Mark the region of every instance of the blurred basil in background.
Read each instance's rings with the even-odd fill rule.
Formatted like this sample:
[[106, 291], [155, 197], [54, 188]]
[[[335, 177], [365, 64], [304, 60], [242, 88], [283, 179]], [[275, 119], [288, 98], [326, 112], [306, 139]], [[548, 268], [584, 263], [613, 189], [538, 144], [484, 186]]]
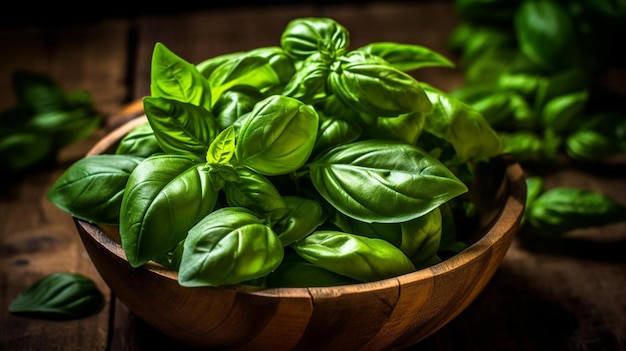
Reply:
[[545, 189], [542, 178], [550, 172], [565, 166], [584, 166], [590, 169], [626, 152], [626, 122], [625, 93], [606, 84], [609, 76], [626, 68], [626, 58], [621, 41], [626, 35], [626, 0], [454, 0], [454, 6], [460, 21], [449, 38], [449, 47], [458, 59], [465, 83], [450, 93], [480, 111], [501, 137], [506, 151], [516, 156], [528, 174], [529, 193], [524, 225], [526, 229], [556, 237], [572, 230], [615, 223], [626, 219], [624, 206], [605, 195], [581, 189], [567, 188]]
[[103, 122], [102, 116], [94, 109], [91, 95], [87, 92], [78, 90], [66, 92], [50, 77], [41, 73], [23, 70], [17, 70], [13, 72], [12, 81], [16, 99], [16, 104], [0, 112], [0, 155], [3, 165], [0, 171], [4, 179], [13, 179], [28, 172], [47, 168], [55, 164], [58, 151], [62, 148], [85, 139], [95, 131]]

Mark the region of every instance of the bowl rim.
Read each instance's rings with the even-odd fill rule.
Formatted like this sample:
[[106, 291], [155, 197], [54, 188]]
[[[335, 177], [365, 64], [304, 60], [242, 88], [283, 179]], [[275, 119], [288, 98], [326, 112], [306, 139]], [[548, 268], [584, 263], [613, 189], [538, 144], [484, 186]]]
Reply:
[[[397, 288], [404, 283], [422, 281], [460, 269], [464, 264], [484, 254], [497, 242], [504, 241], [508, 250], [521, 220], [525, 206], [526, 192], [525, 177], [522, 167], [511, 155], [504, 154], [497, 156], [505, 161], [504, 177], [507, 188], [506, 195], [500, 210], [484, 234], [466, 248], [450, 257], [436, 264], [405, 274], [376, 281], [335, 286], [319, 287], [282, 287], [260, 288], [242, 284], [223, 286], [194, 287], [194, 289], [224, 289], [257, 295], [280, 297], [309, 297], [313, 295], [323, 295], [332, 292], [336, 294], [347, 294], [368, 291], [384, 290], [392, 288]], [[107, 152], [111, 148], [112, 142], [117, 141], [134, 128], [148, 122], [146, 114], [140, 114], [118, 125], [92, 146], [85, 156], [86, 157]], [[82, 227], [89, 236], [108, 251], [122, 260], [127, 261], [123, 248], [99, 225], [73, 217], [76, 224]], [[169, 269], [164, 266], [153, 261], [150, 261], [144, 265], [135, 269], [144, 269], [163, 278], [177, 281], [178, 273]]]

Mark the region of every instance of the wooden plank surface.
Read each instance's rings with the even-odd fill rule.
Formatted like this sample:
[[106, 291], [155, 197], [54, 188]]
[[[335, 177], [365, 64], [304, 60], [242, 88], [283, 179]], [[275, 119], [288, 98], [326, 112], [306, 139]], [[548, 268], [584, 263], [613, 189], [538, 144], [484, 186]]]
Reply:
[[[116, 113], [127, 103], [148, 95], [150, 59], [155, 42], [160, 41], [193, 64], [218, 54], [277, 44], [281, 32], [290, 18], [308, 16], [328, 16], [336, 19], [350, 30], [353, 47], [373, 41], [387, 40], [414, 43], [430, 47], [447, 55], [446, 39], [457, 22], [451, 3], [446, 1], [380, 2], [335, 4], [252, 6], [114, 16], [57, 25], [17, 24], [0, 28], [0, 110], [15, 103], [9, 76], [17, 68], [36, 70], [50, 75], [66, 89], [83, 89], [92, 93], [96, 107], [111, 120], [89, 139], [62, 152], [59, 167], [28, 175], [14, 183], [5, 185], [0, 197], [0, 350], [145, 350], [159, 348], [184, 348], [166, 339], [132, 315], [110, 292], [93, 267], [84, 250], [70, 218], [45, 199], [47, 190], [68, 164], [79, 157], [120, 118]], [[446, 327], [411, 349], [416, 350], [621, 350], [626, 348], [626, 255], [626, 222], [572, 233], [562, 240], [542, 247], [529, 247], [517, 239], [490, 283], [474, 303]], [[58, 271], [81, 272], [93, 279], [107, 296], [107, 307], [97, 315], [75, 321], [55, 322], [14, 316], [7, 312], [8, 306], [19, 293], [40, 278]], [[571, 185], [605, 193], [626, 205], [626, 161], [619, 160], [609, 166], [592, 170], [565, 169], [548, 177], [548, 186]], [[421, 71], [419, 78], [445, 90], [453, 89], [462, 83], [460, 71], [447, 69], [429, 69]]]

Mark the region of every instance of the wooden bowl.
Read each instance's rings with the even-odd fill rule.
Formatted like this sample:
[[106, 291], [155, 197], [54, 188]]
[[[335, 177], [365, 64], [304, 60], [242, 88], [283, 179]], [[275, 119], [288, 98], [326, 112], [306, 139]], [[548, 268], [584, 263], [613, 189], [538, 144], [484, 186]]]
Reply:
[[[477, 169], [479, 182], [470, 186], [470, 194], [478, 202], [479, 222], [475, 226], [460, 229], [469, 232], [472, 243], [468, 248], [436, 265], [409, 274], [370, 283], [333, 287], [293, 288], [275, 288], [255, 291], [244, 286], [191, 288], [179, 286], [176, 273], [152, 262], [140, 268], [132, 268], [127, 261], [115, 227], [101, 227], [76, 219], [75, 223], [85, 247], [99, 273], [115, 294], [134, 314], [165, 335], [192, 347], [219, 349], [258, 350], [391, 350], [405, 348], [431, 335], [462, 312], [481, 292], [500, 264], [517, 231], [525, 203], [526, 189], [522, 168], [509, 157], [500, 157]], [[117, 143], [129, 130], [147, 121], [144, 116], [129, 121], [106, 136], [90, 150], [89, 155], [111, 152]]]

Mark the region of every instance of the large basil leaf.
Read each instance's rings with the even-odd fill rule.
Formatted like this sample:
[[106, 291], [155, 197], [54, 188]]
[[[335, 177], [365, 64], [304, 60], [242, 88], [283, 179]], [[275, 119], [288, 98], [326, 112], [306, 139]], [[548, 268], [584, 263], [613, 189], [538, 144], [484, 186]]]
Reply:
[[287, 55], [297, 60], [304, 60], [311, 55], [317, 52], [331, 60], [342, 55], [348, 50], [350, 42], [348, 30], [337, 22], [329, 18], [319, 18], [307, 17], [294, 19], [288, 23], [281, 36], [281, 46]]
[[98, 313], [104, 307], [105, 301], [104, 296], [99, 290], [93, 281], [87, 277], [77, 273], [54, 273], [39, 280], [22, 292], [9, 306], [9, 312], [18, 315], [55, 320], [67, 320], [85, 317]]
[[250, 210], [239, 207], [225, 207], [210, 213], [191, 228], [185, 242], [179, 270], [179, 283], [184, 286], [217, 286], [235, 284], [262, 277], [275, 270], [283, 259], [284, 250], [281, 242], [271, 228], [260, 219]]
[[272, 182], [264, 176], [244, 167], [239, 167], [236, 169], [239, 177], [237, 181], [229, 182], [225, 183], [225, 193], [228, 204], [235, 207], [244, 207], [252, 210], [262, 216], [262, 218], [269, 219], [271, 223], [282, 218], [287, 214], [289, 210], [283, 198]]
[[452, 144], [460, 161], [464, 162], [476, 158], [488, 158], [501, 154], [503, 145], [497, 133], [479, 112], [463, 102], [428, 85], [423, 83], [425, 90], [433, 104], [433, 111], [427, 114], [424, 129], [434, 135], [443, 139]]
[[452, 62], [440, 54], [428, 48], [418, 45], [397, 43], [395, 42], [373, 42], [357, 49], [380, 57], [384, 59], [397, 69], [405, 72], [414, 70], [425, 67], [455, 67]]
[[417, 147], [400, 142], [369, 139], [336, 147], [314, 159], [309, 165], [311, 178], [314, 186], [325, 199], [340, 211], [356, 219], [367, 222], [381, 222], [386, 223], [407, 221], [426, 214], [447, 201], [467, 191], [467, 187], [440, 161]]
[[394, 117], [406, 113], [430, 111], [432, 106], [421, 85], [411, 76], [395, 68], [381, 58], [362, 51], [353, 51], [338, 59], [331, 67], [328, 83], [331, 91], [346, 105], [359, 112], [380, 117]]
[[312, 107], [292, 98], [279, 95], [273, 95], [256, 104], [252, 112], [246, 116], [238, 130], [236, 150], [238, 159], [240, 163], [264, 175], [275, 175], [286, 174], [296, 170], [302, 166], [311, 154], [317, 134], [319, 117], [316, 111]]
[[152, 97], [160, 97], [179, 101], [192, 104], [210, 111], [211, 105], [211, 91], [207, 81], [194, 65], [186, 61], [171, 51], [163, 43], [157, 42], [154, 48], [151, 65], [151, 81], [150, 88]]
[[129, 262], [133, 267], [141, 266], [150, 260], [160, 256], [171, 250], [186, 237], [188, 230], [202, 218], [212, 211], [216, 203], [217, 195], [210, 182], [208, 173], [204, 171], [204, 165], [179, 155], [154, 155], [141, 162], [130, 175], [123, 197], [120, 215], [120, 233], [123, 247]]
[[144, 158], [131, 155], [122, 155], [102, 154], [82, 158], [69, 166], [48, 191], [47, 198], [57, 206], [75, 217], [89, 222], [107, 224], [115, 224], [119, 223], [120, 208], [125, 187], [131, 173]]
[[156, 138], [153, 130], [149, 123], [145, 123], [136, 127], [124, 136], [118, 145], [115, 152], [117, 154], [137, 155], [138, 156], [147, 157], [156, 153], [163, 152], [157, 139]]
[[175, 100], [155, 97], [145, 97], [143, 101], [146, 115], [162, 150], [167, 153], [185, 155], [200, 160], [204, 159], [209, 146], [219, 131], [219, 127], [216, 120], [209, 111], [191, 104], [179, 102]]
[[369, 282], [397, 276], [415, 271], [415, 267], [401, 250], [385, 240], [360, 236], [337, 231], [318, 231], [291, 245], [297, 253], [308, 261], [323, 268], [338, 274], [347, 276], [362, 282]]

